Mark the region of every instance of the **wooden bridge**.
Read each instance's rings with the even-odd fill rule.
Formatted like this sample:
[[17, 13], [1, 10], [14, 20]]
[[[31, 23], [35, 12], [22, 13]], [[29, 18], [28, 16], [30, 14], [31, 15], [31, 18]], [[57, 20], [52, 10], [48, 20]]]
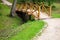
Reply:
[[31, 4], [17, 4], [16, 6], [16, 10], [20, 11], [27, 12], [28, 15], [33, 15], [35, 19], [36, 17], [37, 19], [36, 20], [41, 18], [42, 15], [46, 15], [42, 17], [48, 16], [48, 19], [51, 15], [51, 6], [45, 6], [43, 2], [41, 5], [40, 5], [29, 3]]

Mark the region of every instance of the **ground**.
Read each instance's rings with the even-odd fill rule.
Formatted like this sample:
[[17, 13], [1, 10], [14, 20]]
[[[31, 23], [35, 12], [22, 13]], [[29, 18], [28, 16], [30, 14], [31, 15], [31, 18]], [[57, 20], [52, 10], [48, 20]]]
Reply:
[[[59, 27], [60, 26], [60, 23], [59, 22], [60, 22], [60, 19], [59, 19], [60, 18], [60, 14], [59, 14], [60, 13], [60, 4], [58, 3], [53, 4], [56, 6], [56, 9], [52, 11], [52, 16], [53, 18], [58, 18], [58, 19], [45, 19], [43, 21], [39, 20], [39, 21], [33, 21], [33, 22], [30, 21], [22, 25], [21, 25], [21, 19], [19, 17], [16, 16], [17, 17], [12, 18], [8, 16], [10, 12], [10, 8], [7, 6], [2, 4], [0, 4], [0, 6], [2, 6], [0, 11], [0, 40], [8, 40], [9, 39], [9, 40], [31, 40], [39, 32], [41, 31], [42, 28], [44, 28], [44, 22], [43, 21], [47, 22], [48, 25], [47, 28], [43, 32], [42, 34], [39, 34], [39, 36], [38, 37], [36, 37], [37, 40], [59, 40], [60, 37], [60, 34], [59, 34], [60, 32], [59, 30], [60, 30], [60, 27]], [[46, 37], [46, 36], [48, 36]], [[47, 38], [48, 37], [48, 38]]]
[[36, 38], [33, 39], [36, 40], [60, 40], [60, 3], [54, 3], [53, 6], [54, 4], [55, 8], [56, 9], [52, 10], [52, 18], [50, 19], [44, 19], [44, 21], [48, 23], [48, 25], [46, 29], [44, 29], [44, 30], [41, 35], [40, 33]]
[[[44, 27], [44, 22], [40, 20], [40, 21], [28, 21], [27, 23], [24, 24], [21, 24], [22, 22], [21, 22], [21, 19], [19, 17], [15, 16], [15, 17], [11, 17], [9, 15], [10, 14], [10, 8], [7, 6], [3, 4], [0, 4], [1, 10], [0, 10], [0, 40], [8, 40], [9, 39], [9, 40], [15, 40], [15, 38], [19, 40], [20, 38], [22, 38], [22, 40], [25, 40], [26, 39], [26, 40], [29, 40], [34, 37], [37, 32], [39, 32]], [[16, 36], [19, 36], [16, 38]], [[28, 35], [30, 35], [29, 37]], [[38, 28], [36, 29], [36, 28]], [[31, 31], [32, 30], [32, 31]], [[22, 36], [22, 37], [21, 37]]]
[[48, 23], [47, 25], [48, 25], [46, 29], [43, 31], [41, 35], [37, 36], [34, 40], [60, 40], [60, 18], [54, 18], [52, 19], [45, 19], [44, 21]]

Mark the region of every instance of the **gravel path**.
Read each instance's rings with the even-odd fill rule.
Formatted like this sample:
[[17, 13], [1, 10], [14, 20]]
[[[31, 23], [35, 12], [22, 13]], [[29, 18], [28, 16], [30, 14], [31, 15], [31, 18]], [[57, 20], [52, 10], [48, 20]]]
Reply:
[[42, 34], [35, 38], [34, 40], [60, 40], [60, 18], [54, 18], [52, 19], [45, 19], [44, 21], [48, 23], [48, 27], [44, 30]]

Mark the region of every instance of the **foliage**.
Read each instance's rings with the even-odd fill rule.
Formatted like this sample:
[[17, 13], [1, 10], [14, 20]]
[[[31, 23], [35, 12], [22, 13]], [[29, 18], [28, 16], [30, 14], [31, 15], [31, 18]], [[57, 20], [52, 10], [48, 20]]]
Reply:
[[56, 1], [54, 0], [46, 0], [46, 1], [48, 4], [48, 6], [51, 6], [53, 3], [54, 2]]
[[55, 2], [60, 3], [60, 0], [55, 0]]
[[52, 9], [52, 17], [55, 18], [60, 18], [60, 3], [55, 3], [53, 4], [55, 7], [53, 11]]
[[25, 3], [26, 0], [17, 0], [17, 3]]
[[17, 0], [19, 4], [20, 3], [31, 2], [29, 3], [33, 2], [31, 3], [37, 3], [38, 4], [42, 2], [44, 2], [48, 3], [48, 7], [49, 6], [56, 0]]

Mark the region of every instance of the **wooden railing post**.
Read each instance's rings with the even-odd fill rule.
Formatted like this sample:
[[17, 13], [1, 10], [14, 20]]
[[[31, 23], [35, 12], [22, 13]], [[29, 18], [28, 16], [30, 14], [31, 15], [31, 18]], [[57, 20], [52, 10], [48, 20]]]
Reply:
[[47, 7], [48, 13], [48, 15], [51, 16], [51, 7], [50, 5], [48, 9]]
[[38, 19], [40, 19], [40, 5], [38, 8]]
[[50, 5], [50, 18], [51, 16], [51, 10], [52, 10]]
[[42, 12], [45, 12], [44, 5], [44, 3], [42, 3]]

